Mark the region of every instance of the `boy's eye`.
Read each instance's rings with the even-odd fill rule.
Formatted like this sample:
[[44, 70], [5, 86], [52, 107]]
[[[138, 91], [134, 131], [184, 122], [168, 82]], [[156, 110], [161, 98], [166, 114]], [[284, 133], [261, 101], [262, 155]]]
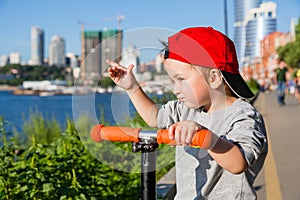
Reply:
[[186, 80], [182, 77], [177, 77], [176, 79], [179, 81], [181, 81]]

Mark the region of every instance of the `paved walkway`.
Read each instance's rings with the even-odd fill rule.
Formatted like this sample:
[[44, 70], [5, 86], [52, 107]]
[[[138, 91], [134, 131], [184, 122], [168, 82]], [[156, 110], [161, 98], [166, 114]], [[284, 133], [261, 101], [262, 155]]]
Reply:
[[261, 93], [254, 105], [260, 110], [264, 117], [267, 128], [269, 140], [269, 152], [264, 167], [256, 181], [255, 184], [258, 194], [258, 200], [300, 200], [300, 194], [300, 152], [300, 107], [294, 97], [289, 95], [286, 99], [286, 106], [278, 106], [276, 99], [276, 95], [273, 91], [269, 93]]

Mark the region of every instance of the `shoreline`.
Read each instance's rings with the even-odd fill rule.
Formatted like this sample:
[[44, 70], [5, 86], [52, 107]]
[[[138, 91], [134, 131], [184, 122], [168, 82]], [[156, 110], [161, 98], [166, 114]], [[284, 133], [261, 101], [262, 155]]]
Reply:
[[4, 85], [0, 85], [0, 91], [13, 91], [18, 89], [20, 87], [16, 86]]
[[111, 93], [112, 91], [112, 89], [111, 88], [105, 89], [107, 88], [93, 88], [95, 89], [88, 87], [67, 87], [54, 90], [40, 89], [22, 89], [18, 86], [0, 85], [0, 92], [4, 91], [8, 91], [13, 93], [13, 94], [17, 96], [20, 95], [37, 95], [42, 97], [45, 96], [53, 96], [72, 95], [82, 95], [94, 92], [101, 93]]

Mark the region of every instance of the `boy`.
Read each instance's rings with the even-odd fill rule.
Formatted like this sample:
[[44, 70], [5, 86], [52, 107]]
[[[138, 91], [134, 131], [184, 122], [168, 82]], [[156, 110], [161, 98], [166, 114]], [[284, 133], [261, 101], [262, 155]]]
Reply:
[[[125, 68], [111, 61], [106, 62], [111, 66], [108, 70], [111, 78], [116, 84], [125, 89], [137, 110], [147, 124], [154, 127], [163, 128], [168, 128], [169, 137], [176, 140], [176, 181], [177, 193], [175, 199], [181, 200], [198, 199], [226, 200], [239, 199], [256, 199], [256, 194], [252, 184], [262, 167], [267, 153], [267, 139], [265, 127], [262, 116], [254, 107], [244, 100], [255, 97], [239, 73], [234, 43], [226, 36], [210, 27], [193, 27], [182, 30], [168, 38], [168, 43], [164, 58], [164, 66], [169, 76], [174, 82], [174, 93], [179, 100], [171, 101], [159, 108], [148, 98], [138, 84], [132, 72], [133, 64]], [[208, 144], [200, 148], [189, 147], [189, 145], [195, 132], [206, 128], [209, 132]]]

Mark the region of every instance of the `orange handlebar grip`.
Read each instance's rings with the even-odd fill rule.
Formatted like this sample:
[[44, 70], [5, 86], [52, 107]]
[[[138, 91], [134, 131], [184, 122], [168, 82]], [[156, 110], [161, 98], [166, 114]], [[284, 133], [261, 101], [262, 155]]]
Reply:
[[[200, 130], [195, 133], [192, 139], [192, 141], [190, 145], [191, 146], [203, 148], [207, 148], [209, 146], [210, 142], [210, 137], [206, 137], [211, 133], [207, 130]], [[157, 133], [157, 143], [159, 144], [163, 144], [176, 145], [176, 141], [175, 140], [171, 140], [168, 135], [168, 130], [166, 129], [159, 129]]]
[[139, 132], [142, 130], [139, 128], [122, 127], [114, 126], [105, 126], [100, 124], [96, 124], [91, 130], [90, 135], [94, 142], [101, 142], [102, 140], [106, 140], [114, 142], [138, 142], [139, 140]]
[[192, 139], [192, 141], [190, 146], [193, 146], [201, 148], [205, 148], [205, 149], [209, 147], [210, 145], [210, 141], [209, 136], [210, 132], [208, 130], [204, 129], [204, 130], [197, 131], [194, 135]]
[[160, 131], [159, 129], [157, 133], [157, 137], [156, 139], [158, 144], [163, 144], [176, 145], [176, 141], [174, 140], [172, 140], [169, 138], [168, 131], [167, 129], [160, 129]]

